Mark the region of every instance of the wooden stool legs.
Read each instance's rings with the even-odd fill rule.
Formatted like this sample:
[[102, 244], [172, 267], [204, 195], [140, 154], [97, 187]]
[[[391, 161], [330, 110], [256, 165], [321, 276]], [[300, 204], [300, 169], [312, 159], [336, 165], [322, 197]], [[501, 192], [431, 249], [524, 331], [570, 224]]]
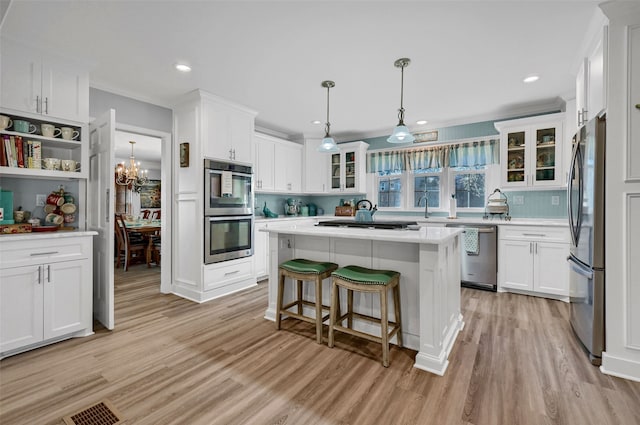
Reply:
[[[334, 274], [331, 289], [331, 303], [328, 342], [329, 347], [334, 347], [334, 332], [339, 331], [380, 343], [382, 347], [382, 361], [384, 368], [389, 366], [389, 341], [395, 334], [398, 347], [403, 347], [402, 333], [399, 279], [399, 274], [387, 284], [374, 284], [358, 283], [342, 279]], [[380, 319], [373, 317], [353, 312], [353, 290], [361, 292], [378, 293], [380, 298]], [[370, 335], [353, 329], [353, 316], [358, 318], [381, 324], [381, 337]], [[347, 290], [347, 312], [342, 316], [339, 311], [339, 292], [341, 286]], [[392, 292], [395, 314], [395, 322], [389, 321], [388, 294], [390, 288]], [[346, 319], [347, 327], [341, 325]]]
[[[319, 274], [307, 273], [296, 273], [280, 267], [279, 273], [278, 292], [276, 306], [276, 329], [281, 329], [282, 314], [290, 317], [316, 324], [316, 341], [321, 344], [323, 341], [323, 323], [330, 315], [323, 316], [323, 310], [330, 310], [331, 307], [322, 305], [322, 283], [324, 279], [328, 278], [337, 265], [334, 265], [331, 269]], [[296, 294], [293, 302], [283, 306], [286, 276], [296, 281]], [[311, 302], [304, 299], [303, 294], [303, 281], [314, 282], [315, 296], [315, 302]], [[303, 305], [315, 306], [315, 317], [313, 318], [304, 315]], [[297, 308], [294, 311], [288, 310], [294, 306]]]

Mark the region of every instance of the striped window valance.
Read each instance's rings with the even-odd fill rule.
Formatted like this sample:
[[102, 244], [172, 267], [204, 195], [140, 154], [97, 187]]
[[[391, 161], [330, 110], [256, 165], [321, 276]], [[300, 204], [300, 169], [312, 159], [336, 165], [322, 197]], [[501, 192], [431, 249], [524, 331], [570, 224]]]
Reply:
[[499, 162], [499, 139], [490, 139], [486, 140], [458, 143], [420, 148], [413, 148], [398, 150], [376, 151], [368, 152], [367, 172], [372, 173], [427, 169], [449, 167], [469, 167], [495, 164]]
[[484, 141], [477, 141], [453, 145], [449, 145], [449, 167], [469, 167], [495, 164], [499, 163], [499, 139], [491, 139]]

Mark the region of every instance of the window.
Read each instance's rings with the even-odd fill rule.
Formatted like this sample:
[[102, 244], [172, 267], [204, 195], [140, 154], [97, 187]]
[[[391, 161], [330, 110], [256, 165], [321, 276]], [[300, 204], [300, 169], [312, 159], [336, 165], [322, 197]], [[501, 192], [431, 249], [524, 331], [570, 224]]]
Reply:
[[450, 173], [453, 180], [453, 189], [456, 199], [456, 204], [457, 208], [483, 208], [486, 200], [485, 191], [486, 184], [485, 180], [486, 167], [480, 166], [478, 167], [463, 167], [451, 168]]
[[380, 172], [377, 180], [378, 182], [378, 188], [377, 201], [379, 207], [386, 207], [399, 208], [402, 204], [402, 173], [399, 171], [395, 171], [391, 172]]
[[443, 169], [435, 169], [417, 170], [413, 172], [413, 207], [417, 208], [425, 206], [425, 196], [428, 201], [428, 208], [440, 208], [440, 202], [442, 190], [441, 179]]

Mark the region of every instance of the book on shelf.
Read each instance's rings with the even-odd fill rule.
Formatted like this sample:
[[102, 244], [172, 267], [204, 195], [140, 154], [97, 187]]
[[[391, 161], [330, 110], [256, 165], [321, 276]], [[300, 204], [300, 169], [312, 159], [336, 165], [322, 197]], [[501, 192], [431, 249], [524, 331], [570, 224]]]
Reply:
[[0, 141], [0, 166], [7, 166], [7, 157], [4, 144], [4, 136], [5, 138], [4, 134], [2, 138]]
[[11, 135], [10, 138], [9, 148], [11, 153], [11, 166], [14, 167], [18, 167], [17, 154], [17, 152], [15, 142], [15, 136]]
[[34, 141], [30, 141], [32, 145], [32, 165], [34, 165], [30, 168], [41, 169], [41, 151], [42, 153], [41, 145], [42, 147], [41, 141], [40, 141], [32, 140]]
[[25, 167], [24, 158], [23, 145], [21, 136], [15, 136], [15, 141], [16, 157], [17, 165], [20, 169]]

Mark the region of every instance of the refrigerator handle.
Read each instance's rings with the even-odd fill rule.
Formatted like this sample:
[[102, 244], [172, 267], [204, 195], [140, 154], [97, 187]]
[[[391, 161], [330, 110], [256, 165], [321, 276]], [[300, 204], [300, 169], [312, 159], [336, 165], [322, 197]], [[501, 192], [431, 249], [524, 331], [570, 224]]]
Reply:
[[569, 167], [569, 171], [567, 189], [567, 199], [568, 211], [569, 227], [571, 239], [574, 246], [577, 246], [577, 242], [574, 228], [573, 215], [573, 200], [572, 196], [573, 188], [573, 183], [575, 175], [575, 164], [578, 147], [578, 142], [574, 146], [570, 163]]
[[590, 280], [593, 279], [593, 271], [579, 264], [570, 256], [566, 258], [569, 263], [569, 266], [571, 270], [585, 277]]

